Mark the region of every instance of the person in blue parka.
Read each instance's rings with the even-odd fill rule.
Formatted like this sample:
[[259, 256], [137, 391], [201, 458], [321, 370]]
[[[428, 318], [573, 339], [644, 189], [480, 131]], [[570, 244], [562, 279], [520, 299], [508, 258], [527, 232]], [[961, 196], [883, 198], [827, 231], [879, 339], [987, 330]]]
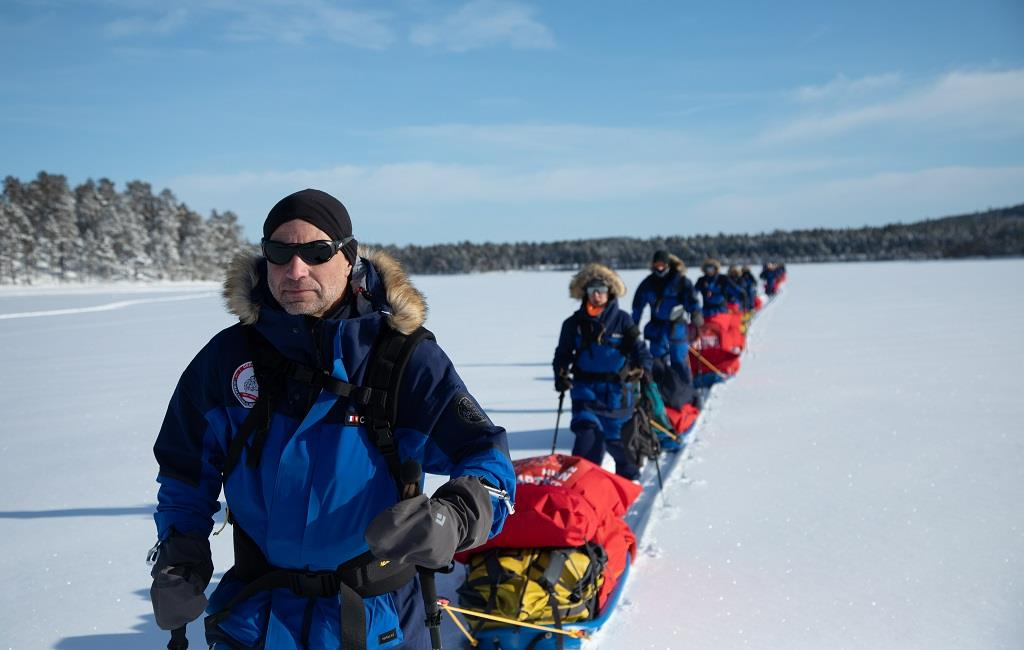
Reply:
[[779, 280], [784, 271], [784, 266], [774, 262], [765, 262], [759, 275], [764, 282], [766, 296], [773, 297], [777, 293]]
[[[266, 217], [261, 255], [244, 252], [231, 263], [224, 291], [228, 307], [241, 321], [215, 335], [186, 368], [174, 392], [154, 448], [160, 471], [151, 595], [157, 624], [167, 630], [179, 629], [207, 609], [206, 632], [210, 648], [291, 650], [353, 648], [430, 648], [417, 567], [446, 567], [455, 552], [479, 545], [500, 530], [514, 498], [514, 479], [504, 429], [491, 423], [432, 336], [420, 341], [391, 385], [397, 387], [397, 414], [392, 419], [371, 416], [383, 393], [368, 386], [383, 366], [370, 358], [396, 332], [410, 336], [421, 329], [427, 304], [392, 257], [357, 246], [347, 210], [336, 198], [317, 190], [303, 190], [282, 199]], [[222, 487], [233, 526], [235, 561], [207, 601], [204, 592], [213, 571], [208, 540]], [[421, 494], [422, 470], [451, 478], [429, 498]]]
[[703, 274], [695, 284], [695, 289], [702, 295], [702, 307], [704, 316], [707, 317], [728, 312], [728, 303], [743, 304], [744, 298], [742, 290], [726, 275], [719, 273], [720, 265], [717, 259], [709, 258], [702, 265], [701, 269]]
[[643, 329], [644, 337], [648, 342], [653, 359], [653, 377], [667, 406], [678, 409], [684, 405], [698, 399], [693, 388], [693, 379], [688, 359], [687, 320], [698, 326], [704, 322], [693, 284], [686, 276], [686, 267], [681, 259], [665, 250], [658, 250], [653, 255], [650, 274], [639, 284], [632, 301], [632, 320], [639, 325], [646, 307], [650, 306], [650, 319]]
[[751, 311], [757, 308], [758, 288], [757, 280], [753, 275], [749, 266], [744, 266], [741, 268], [740, 283], [741, 289], [747, 293], [747, 302]]
[[631, 479], [639, 477], [639, 467], [627, 456], [621, 442], [620, 432], [623, 424], [632, 416], [635, 402], [634, 390], [636, 382], [651, 371], [652, 357], [630, 315], [618, 307], [618, 298], [625, 294], [626, 288], [620, 277], [611, 268], [598, 264], [588, 264], [575, 275], [570, 284], [570, 297], [581, 301], [579, 309], [563, 323], [553, 361], [556, 391], [570, 391], [572, 402], [572, 419], [570, 427], [576, 436], [572, 453], [600, 465], [606, 449], [616, 462], [616, 473]]

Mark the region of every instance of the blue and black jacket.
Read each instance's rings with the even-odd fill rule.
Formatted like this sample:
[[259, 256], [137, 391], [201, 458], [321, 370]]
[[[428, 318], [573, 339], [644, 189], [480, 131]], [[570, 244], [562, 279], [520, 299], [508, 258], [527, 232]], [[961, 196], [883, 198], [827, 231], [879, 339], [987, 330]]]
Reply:
[[695, 288], [702, 296], [703, 310], [704, 317], [728, 312], [728, 303], [734, 303], [743, 304], [745, 297], [743, 290], [732, 281], [728, 276], [721, 273], [717, 273], [711, 276], [705, 274], [696, 281]]
[[635, 292], [632, 304], [632, 320], [639, 325], [645, 308], [650, 306], [651, 315], [650, 320], [644, 328], [644, 338], [649, 341], [651, 354], [655, 357], [661, 357], [668, 353], [673, 345], [686, 346], [686, 321], [680, 317], [673, 321], [671, 316], [678, 306], [691, 315], [700, 308], [693, 283], [687, 278], [681, 260], [671, 256], [672, 265], [663, 277], [652, 273], [645, 278]]
[[554, 376], [572, 373], [573, 381], [571, 394], [574, 419], [592, 419], [598, 424], [598, 417], [624, 420], [632, 414], [633, 398], [631, 386], [623, 382], [624, 372], [631, 368], [642, 368], [649, 372], [652, 364], [652, 357], [629, 314], [618, 308], [618, 300], [612, 297], [598, 316], [590, 316], [584, 306], [563, 322], [553, 361]]
[[[156, 527], [161, 540], [175, 533], [209, 536], [222, 486], [233, 523], [253, 542], [271, 567], [313, 572], [330, 571], [368, 551], [363, 532], [373, 517], [398, 501], [394, 477], [360, 420], [360, 406], [325, 390], [311, 395], [308, 386], [289, 379], [275, 405], [257, 466], [247, 463], [248, 448], [224, 482], [221, 475], [231, 442], [259, 395], [246, 328], [253, 327], [285, 358], [326, 371], [337, 380], [361, 385], [375, 343], [385, 327], [409, 334], [425, 320], [426, 304], [393, 258], [363, 249], [351, 273], [349, 298], [334, 316], [320, 319], [285, 313], [268, 292], [264, 258], [248, 256], [233, 263], [224, 291], [229, 307], [243, 321], [218, 333], [189, 364], [175, 389], [154, 449], [160, 468]], [[474, 475], [512, 495], [516, 486], [504, 429], [493, 424], [470, 394], [445, 353], [431, 338], [418, 344], [409, 360], [398, 393], [399, 413], [393, 427], [400, 460], [416, 459], [426, 472], [451, 476]], [[308, 599], [283, 588], [260, 592], [233, 608], [217, 629], [238, 646], [292, 650], [339, 647], [339, 596]], [[369, 648], [391, 648], [403, 644], [402, 620], [415, 599], [388, 593], [363, 599]], [[229, 570], [211, 597], [209, 612], [214, 614], [244, 586]], [[499, 532], [508, 513], [506, 503], [495, 499], [491, 535]]]

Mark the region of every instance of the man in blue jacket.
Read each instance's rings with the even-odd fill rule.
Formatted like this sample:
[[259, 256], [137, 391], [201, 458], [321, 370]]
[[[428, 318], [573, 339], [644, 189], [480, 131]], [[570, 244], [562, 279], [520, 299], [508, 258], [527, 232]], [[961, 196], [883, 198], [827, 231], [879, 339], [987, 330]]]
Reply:
[[742, 304], [744, 300], [744, 292], [726, 275], [719, 273], [720, 265], [717, 259], [709, 258], [702, 265], [703, 275], [696, 281], [695, 288], [702, 296], [703, 313], [705, 317], [728, 312], [728, 303]]
[[571, 430], [576, 434], [572, 453], [600, 465], [606, 449], [616, 462], [616, 473], [631, 479], [639, 477], [639, 467], [627, 455], [621, 441], [621, 428], [634, 412], [634, 384], [651, 371], [652, 357], [630, 315], [618, 307], [618, 298], [624, 295], [626, 289], [621, 279], [611, 268], [598, 264], [587, 264], [570, 282], [570, 297], [582, 301], [579, 309], [563, 323], [553, 361], [556, 390], [560, 392], [571, 390], [572, 408]]
[[[317, 190], [302, 190], [279, 201], [265, 220], [261, 255], [241, 254], [230, 265], [224, 293], [229, 308], [241, 321], [215, 335], [186, 368], [173, 395], [154, 449], [160, 467], [152, 596], [158, 626], [175, 631], [207, 610], [206, 631], [211, 648], [292, 650], [352, 648], [430, 648], [416, 567], [445, 568], [455, 552], [477, 546], [500, 530], [513, 498], [514, 480], [504, 429], [493, 424], [471, 395], [440, 347], [422, 328], [427, 305], [393, 258], [357, 246], [347, 210], [336, 198]], [[235, 562], [206, 602], [204, 592], [213, 572], [208, 539], [222, 486], [234, 529]], [[422, 470], [452, 477], [429, 498], [419, 493]], [[379, 362], [389, 345], [411, 351], [404, 366]]]
[[659, 250], [653, 255], [650, 274], [641, 283], [634, 295], [632, 303], [632, 318], [635, 323], [640, 324], [645, 308], [650, 307], [650, 319], [643, 331], [654, 360], [653, 377], [659, 388], [662, 398], [668, 406], [678, 409], [695, 399], [692, 374], [688, 360], [687, 318], [696, 325], [702, 324], [703, 319], [692, 282], [686, 276], [686, 267], [681, 259], [663, 250]]

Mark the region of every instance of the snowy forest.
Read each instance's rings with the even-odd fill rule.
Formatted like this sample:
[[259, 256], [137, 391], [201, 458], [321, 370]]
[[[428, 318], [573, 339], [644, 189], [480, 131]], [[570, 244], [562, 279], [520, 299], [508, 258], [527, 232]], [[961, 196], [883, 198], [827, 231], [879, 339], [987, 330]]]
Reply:
[[130, 181], [120, 193], [108, 179], [90, 180], [72, 189], [64, 176], [40, 172], [34, 180], [25, 183], [11, 176], [5, 177], [0, 205], [0, 284], [27, 283], [43, 279], [72, 280], [200, 280], [219, 279], [226, 259], [233, 251], [250, 244], [245, 241], [236, 215], [231, 212], [213, 212], [207, 219], [191, 210], [168, 189], [154, 195], [150, 183]]
[[476, 244], [468, 242], [428, 246], [386, 247], [413, 272], [428, 274], [520, 269], [572, 269], [592, 261], [600, 261], [618, 269], [647, 268], [653, 250], [664, 249], [676, 254], [690, 266], [697, 266], [709, 256], [728, 264], [758, 264], [770, 260], [792, 263], [797, 262], [871, 261], [1024, 256], [1024, 203], [1011, 207], [905, 224], [843, 229], [812, 229], [753, 234], [728, 234], [642, 238], [611, 238], [535, 243]]
[[[249, 246], [233, 211], [213, 212], [206, 218], [190, 209], [167, 188], [155, 195], [149, 182], [130, 181], [120, 193], [109, 179], [90, 180], [72, 189], [64, 176], [41, 172], [29, 183], [7, 176], [0, 199], [0, 284], [30, 283], [41, 280], [220, 280], [224, 262], [235, 250]], [[752, 234], [728, 234], [642, 238], [625, 237], [552, 242], [484, 243], [467, 242], [421, 246], [383, 246], [415, 274], [442, 274], [521, 269], [569, 269], [596, 260], [620, 269], [647, 267], [653, 250], [668, 249], [693, 267], [709, 256], [727, 263], [861, 261], [1024, 256], [1024, 205], [906, 224], [844, 229], [815, 229]]]

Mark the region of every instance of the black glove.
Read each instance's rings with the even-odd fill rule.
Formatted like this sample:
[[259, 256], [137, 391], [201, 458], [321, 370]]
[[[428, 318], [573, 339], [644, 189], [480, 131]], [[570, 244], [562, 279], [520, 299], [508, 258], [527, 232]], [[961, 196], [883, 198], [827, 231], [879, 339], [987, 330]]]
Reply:
[[155, 617], [158, 627], [167, 630], [176, 629], [199, 617], [204, 611], [208, 603], [204, 592], [213, 574], [213, 568], [209, 539], [173, 533], [168, 539], [161, 543], [156, 561], [151, 572], [153, 581], [150, 592]]
[[568, 375], [563, 374], [556, 377], [555, 382], [555, 388], [556, 392], [565, 392], [570, 390], [573, 385]]
[[702, 326], [704, 323], [704, 319], [703, 315], [701, 311], [695, 311], [691, 313], [691, 323], [698, 327]]
[[477, 476], [464, 476], [452, 480], [439, 488], [431, 499], [421, 495], [401, 501], [377, 515], [366, 529], [365, 539], [373, 555], [378, 559], [403, 562], [429, 568], [440, 568], [448, 566], [456, 552], [472, 548], [486, 542], [493, 520], [493, 507], [490, 494]]

